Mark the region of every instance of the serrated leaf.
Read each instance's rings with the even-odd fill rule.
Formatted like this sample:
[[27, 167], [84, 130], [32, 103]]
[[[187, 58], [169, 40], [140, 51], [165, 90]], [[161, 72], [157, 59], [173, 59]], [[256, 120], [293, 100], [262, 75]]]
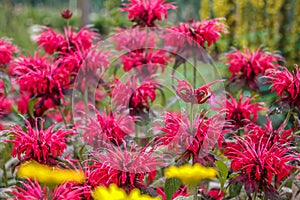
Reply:
[[166, 179], [165, 186], [164, 191], [165, 189], [166, 199], [167, 200], [172, 200], [172, 197], [173, 195], [177, 190], [181, 184], [180, 180], [176, 178], [168, 178], [170, 179]]

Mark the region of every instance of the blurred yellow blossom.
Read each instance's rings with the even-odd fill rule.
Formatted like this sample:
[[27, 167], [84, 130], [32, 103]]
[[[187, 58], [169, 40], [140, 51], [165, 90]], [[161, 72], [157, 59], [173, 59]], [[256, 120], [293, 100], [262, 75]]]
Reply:
[[22, 163], [18, 170], [17, 175], [18, 177], [22, 178], [26, 178], [35, 179], [41, 183], [52, 184], [61, 184], [61, 183], [70, 181], [78, 183], [83, 183], [85, 179], [84, 173], [81, 171], [67, 169], [63, 169], [56, 167], [49, 167], [51, 166], [41, 164], [35, 161], [30, 161], [28, 162]]
[[198, 184], [202, 179], [211, 178], [215, 178], [217, 173], [215, 169], [211, 167], [205, 167], [198, 164], [196, 164], [192, 166], [188, 164], [184, 165], [179, 167], [173, 166], [170, 167], [165, 170], [165, 176], [168, 178], [178, 178], [184, 183], [182, 184], [187, 184], [191, 186], [194, 186]]
[[108, 188], [103, 186], [96, 187], [92, 194], [93, 198], [96, 200], [162, 200], [158, 197], [151, 197], [148, 195], [142, 195], [138, 189], [131, 190], [130, 194], [126, 194], [126, 193], [122, 188], [118, 188], [118, 186], [114, 184], [111, 184]]

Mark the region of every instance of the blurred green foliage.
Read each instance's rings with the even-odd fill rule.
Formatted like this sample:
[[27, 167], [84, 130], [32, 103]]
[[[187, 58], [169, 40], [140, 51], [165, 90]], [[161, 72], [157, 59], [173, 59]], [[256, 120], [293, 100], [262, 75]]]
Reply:
[[226, 18], [226, 23], [229, 27], [230, 33], [226, 36], [222, 36], [215, 47], [215, 52], [227, 52], [232, 45], [238, 48], [245, 46], [255, 49], [261, 45], [268, 48], [272, 51], [278, 50], [286, 59], [288, 65], [291, 69], [294, 64], [300, 61], [300, 5], [299, 0], [198, 0], [201, 2], [199, 12], [201, 19], [209, 18], [222, 17]]
[[[13, 43], [18, 45], [21, 49], [22, 53], [33, 52], [36, 47], [36, 45], [31, 39], [30, 33], [34, 32], [37, 27], [36, 25], [49, 26], [55, 29], [63, 30], [63, 27], [68, 23], [61, 16], [61, 9], [58, 9], [40, 6], [36, 7], [33, 7], [23, 4], [14, 5], [14, 6], [7, 4], [0, 4], [0, 37], [7, 37], [13, 39]], [[75, 15], [70, 19], [69, 24], [72, 25], [79, 25], [79, 18]]]

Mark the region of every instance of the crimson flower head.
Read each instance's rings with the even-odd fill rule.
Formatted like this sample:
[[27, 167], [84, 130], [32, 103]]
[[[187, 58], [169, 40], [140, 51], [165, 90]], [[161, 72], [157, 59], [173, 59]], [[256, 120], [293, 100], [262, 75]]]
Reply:
[[186, 23], [181, 23], [176, 27], [170, 27], [166, 33], [165, 37], [166, 41], [166, 45], [179, 48], [191, 47], [196, 46], [205, 48], [205, 42], [207, 42], [207, 45], [210, 46], [215, 43], [220, 37], [222, 33], [228, 33], [227, 28], [225, 24], [221, 23], [222, 18], [214, 18], [216, 19], [204, 20], [196, 22]]
[[267, 71], [266, 74], [265, 78], [267, 79], [266, 83], [268, 83], [272, 85], [271, 87], [271, 91], [275, 91], [280, 98], [278, 100], [291, 106], [294, 107], [300, 108], [300, 77], [300, 72], [298, 66], [299, 65], [295, 65], [295, 72], [293, 73], [289, 72], [287, 68], [281, 68], [284, 70], [280, 70], [272, 69]]
[[17, 47], [13, 45], [8, 41], [2, 38], [0, 38], [0, 68], [3, 65], [9, 64], [12, 59], [12, 54], [18, 51]]
[[146, 122], [147, 121], [149, 117], [150, 105], [156, 98], [156, 92], [155, 90], [159, 88], [158, 84], [157, 84], [152, 81], [143, 81], [140, 86], [135, 89], [134, 90], [131, 97], [130, 96], [129, 105], [129, 111], [131, 116], [135, 116], [140, 118], [138, 119], [144, 122]]
[[162, 145], [168, 147], [168, 150], [176, 152], [176, 154], [185, 155], [184, 158], [188, 158], [191, 154], [195, 162], [199, 161], [198, 155], [201, 149], [206, 150], [214, 148], [215, 142], [222, 139], [223, 132], [222, 132], [224, 121], [220, 115], [214, 115], [208, 118], [207, 118], [205, 113], [202, 117], [200, 114], [195, 117], [192, 124], [190, 124], [190, 121], [187, 115], [182, 115], [175, 113], [169, 113], [167, 112], [164, 119], [164, 126], [156, 125], [156, 129], [161, 131], [162, 133], [157, 136], [156, 141], [159, 146]]
[[0, 80], [0, 118], [9, 114], [12, 108], [12, 105], [9, 99], [5, 94], [5, 87], [4, 82], [1, 78]]
[[149, 49], [146, 53], [146, 51], [132, 51], [122, 56], [123, 67], [124, 71], [129, 71], [132, 69], [136, 69], [140, 75], [144, 76], [148, 76], [154, 74], [158, 71], [159, 68], [161, 68], [163, 72], [165, 66], [167, 63], [167, 56], [165, 51], [164, 50], [160, 50], [154, 51], [153, 49]]
[[43, 47], [46, 53], [50, 54], [51, 56], [54, 52], [58, 51], [62, 51], [64, 46], [66, 46], [66, 41], [63, 35], [59, 33], [57, 33], [52, 29], [49, 27], [43, 31], [42, 32], [38, 37], [37, 40], [38, 45]]
[[14, 139], [6, 141], [13, 143], [12, 155], [13, 157], [18, 156], [18, 160], [28, 160], [33, 159], [41, 163], [46, 164], [51, 158], [55, 158], [62, 155], [62, 154], [66, 148], [66, 137], [74, 132], [70, 130], [58, 129], [60, 130], [54, 130], [55, 124], [49, 127], [48, 129], [44, 130], [43, 127], [44, 120], [42, 119], [40, 124], [41, 128], [38, 128], [39, 124], [39, 121], [36, 117], [35, 122], [35, 127], [32, 127], [29, 121], [25, 121], [26, 124], [25, 127], [27, 129], [23, 130], [19, 125], [15, 125], [11, 130], [11, 132], [14, 137]]
[[39, 46], [43, 47], [47, 54], [52, 54], [55, 52], [72, 52], [80, 50], [85, 50], [89, 49], [92, 45], [93, 40], [98, 38], [97, 34], [85, 27], [84, 27], [77, 32], [76, 32], [70, 27], [65, 29], [64, 35], [60, 33], [55, 32], [54, 30], [49, 27], [45, 29], [44, 29], [41, 34], [37, 37], [37, 42]]
[[155, 20], [162, 20], [164, 16], [167, 20], [168, 14], [168, 10], [172, 9], [176, 9], [176, 6], [173, 5], [173, 3], [168, 3], [167, 4], [165, 0], [130, 0], [130, 3], [124, 3], [125, 8], [122, 8], [121, 11], [127, 11], [128, 13], [128, 19], [137, 23], [137, 25], [142, 26], [154, 27], [155, 25]]
[[65, 9], [61, 12], [61, 16], [65, 19], [67, 19], [71, 18], [73, 13], [72, 12], [70, 9]]
[[116, 29], [116, 35], [114, 35], [111, 39], [112, 41], [116, 43], [116, 49], [119, 50], [124, 50], [129, 52], [132, 51], [137, 51], [145, 50], [146, 47], [151, 49], [157, 47], [156, 44], [157, 35], [155, 35], [152, 31], [151, 34], [147, 33], [147, 30], [143, 28], [135, 27], [136, 28], [124, 29]]
[[288, 129], [285, 129], [286, 123], [288, 122], [284, 121], [281, 126], [276, 129], [273, 127], [272, 122], [268, 116], [267, 117], [267, 122], [263, 127], [253, 123], [249, 123], [245, 128], [245, 134], [250, 135], [251, 135], [252, 140], [257, 143], [261, 140], [267, 141], [268, 140], [272, 143], [276, 143], [287, 146], [290, 145], [293, 139], [293, 132], [292, 128]]
[[155, 149], [138, 148], [133, 146], [128, 151], [127, 148], [115, 147], [112, 145], [108, 145], [107, 148], [103, 149], [103, 152], [93, 152], [91, 155], [91, 161], [93, 164], [89, 167], [89, 171], [88, 180], [89, 184], [94, 187], [100, 185], [108, 186], [113, 183], [124, 189], [128, 192], [135, 188], [145, 189], [144, 180], [148, 174], [148, 180], [153, 180], [155, 176], [157, 168], [164, 166], [164, 164], [161, 157], [154, 154]]
[[134, 123], [133, 118], [132, 118], [127, 115], [121, 116], [123, 115], [118, 115], [114, 113], [110, 114], [103, 111], [101, 113], [96, 110], [96, 119], [90, 119], [90, 121], [86, 127], [85, 127], [87, 138], [86, 138], [89, 144], [99, 147], [100, 146], [99, 142], [111, 142], [116, 145], [120, 145], [124, 142], [124, 137], [129, 134], [134, 133]]
[[176, 90], [176, 94], [184, 101], [188, 103], [198, 104], [202, 104], [206, 102], [213, 94], [211, 89], [209, 87], [214, 84], [221, 81], [221, 80], [214, 81], [212, 82], [195, 89], [185, 80], [180, 80], [175, 77], [173, 78], [177, 79], [178, 83]]
[[226, 113], [226, 119], [230, 124], [234, 126], [233, 128], [238, 128], [242, 127], [246, 125], [251, 121], [256, 122], [258, 117], [258, 112], [261, 111], [266, 111], [265, 104], [262, 102], [258, 102], [252, 103], [250, 102], [254, 100], [254, 98], [246, 97], [242, 95], [240, 95], [238, 100], [235, 99], [232, 95], [228, 93], [229, 98], [226, 99], [226, 108], [221, 108], [222, 112]]
[[283, 145], [275, 141], [271, 141], [270, 139], [265, 140], [264, 136], [258, 141], [252, 137], [256, 135], [248, 134], [244, 138], [238, 137], [235, 138], [236, 142], [230, 142], [226, 148], [225, 155], [230, 159], [232, 159], [231, 164], [232, 170], [240, 174], [239, 179], [243, 180], [247, 194], [256, 191], [269, 189], [273, 187], [271, 184], [274, 177], [276, 177], [277, 184], [285, 178], [289, 176], [294, 166], [291, 165], [291, 162], [297, 160], [297, 156], [293, 152], [289, 145], [283, 144]]
[[20, 93], [28, 93], [32, 96], [37, 97], [43, 97], [43, 99], [51, 99], [56, 105], [60, 105], [60, 99], [63, 99], [63, 90], [69, 87], [70, 83], [69, 72], [63, 69], [58, 67], [50, 62], [47, 58], [43, 56], [39, 56], [36, 52], [33, 57], [29, 56], [28, 57], [22, 56], [20, 57], [11, 64], [11, 70], [12, 74], [16, 77], [16, 81], [20, 87]]
[[279, 55], [263, 51], [260, 47], [255, 51], [251, 51], [246, 47], [244, 47], [244, 52], [238, 51], [240, 50], [236, 49], [232, 52], [226, 54], [228, 62], [229, 70], [232, 74], [230, 78], [230, 82], [241, 81], [245, 84], [249, 85], [250, 89], [257, 89], [258, 87], [257, 79], [259, 75], [264, 75], [266, 70], [271, 69], [276, 69], [280, 66], [276, 63], [282, 59]]
[[17, 200], [21, 200], [36, 199], [45, 200], [47, 199], [47, 195], [46, 197], [45, 192], [47, 191], [46, 184], [43, 189], [41, 187], [37, 180], [34, 180], [26, 179], [26, 181], [22, 182], [22, 187], [18, 186], [16, 186], [15, 191], [14, 189], [11, 193], [14, 195], [14, 199]]

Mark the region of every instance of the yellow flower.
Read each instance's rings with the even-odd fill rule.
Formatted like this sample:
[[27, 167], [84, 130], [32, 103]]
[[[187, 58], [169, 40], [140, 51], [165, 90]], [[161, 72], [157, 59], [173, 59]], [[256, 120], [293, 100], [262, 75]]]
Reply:
[[49, 167], [51, 166], [41, 164], [35, 161], [31, 161], [21, 164], [21, 165], [18, 170], [17, 175], [18, 177], [23, 178], [37, 179], [40, 183], [53, 184], [59, 184], [61, 183], [70, 181], [78, 183], [83, 183], [85, 179], [84, 173], [81, 171], [72, 170], [68, 169], [63, 169], [56, 167]]
[[186, 164], [187, 165], [179, 166], [180, 167], [172, 166], [170, 167], [165, 170], [165, 176], [168, 178], [178, 178], [184, 183], [182, 184], [187, 184], [191, 186], [194, 186], [198, 184], [202, 179], [211, 178], [215, 178], [217, 173], [215, 169], [211, 167], [205, 167], [198, 164], [193, 165], [193, 166]]
[[102, 186], [98, 186], [92, 193], [93, 198], [96, 200], [162, 200], [158, 197], [149, 197], [151, 196], [141, 194], [139, 190], [137, 189], [132, 190], [129, 195], [121, 188], [118, 188], [118, 186], [114, 184], [110, 184], [109, 188]]

